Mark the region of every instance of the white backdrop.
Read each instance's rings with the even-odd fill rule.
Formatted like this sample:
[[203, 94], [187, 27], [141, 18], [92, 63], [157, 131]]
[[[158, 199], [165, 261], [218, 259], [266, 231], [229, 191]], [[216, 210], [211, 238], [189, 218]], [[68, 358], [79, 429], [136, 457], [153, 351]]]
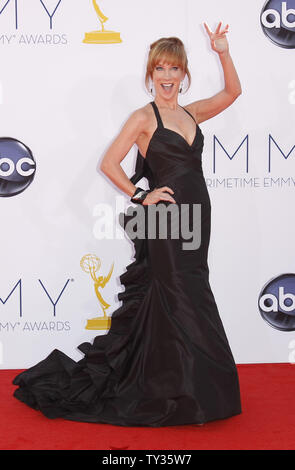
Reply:
[[[222, 69], [218, 56], [211, 48], [203, 21], [214, 30], [219, 22], [229, 25], [228, 40], [232, 57], [241, 81], [243, 93], [226, 111], [200, 125], [205, 137], [203, 168], [212, 204], [212, 228], [209, 255], [210, 282], [236, 363], [289, 362], [295, 331], [282, 331], [269, 325], [259, 313], [258, 300], [261, 289], [269, 280], [282, 274], [293, 272], [295, 225], [292, 217], [294, 200], [294, 150], [285, 158], [295, 145], [294, 132], [295, 79], [294, 66], [294, 50], [277, 46], [266, 37], [259, 22], [264, 1], [214, 0], [208, 3], [197, 0], [152, 0], [148, 2], [109, 0], [98, 0], [99, 7], [108, 18], [104, 28], [120, 33], [121, 44], [87, 44], [82, 42], [86, 32], [101, 29], [91, 0], [17, 0], [0, 0], [0, 94], [1, 136], [17, 139], [31, 149], [36, 163], [35, 177], [25, 190], [13, 196], [5, 197], [5, 175], [1, 177], [2, 190], [1, 199], [0, 360], [2, 368], [27, 368], [47, 356], [56, 347], [77, 361], [83, 357], [75, 346], [105, 332], [84, 329], [88, 320], [102, 314], [91, 277], [80, 266], [81, 257], [89, 253], [101, 259], [101, 267], [96, 275], [107, 275], [113, 261], [114, 270], [110, 280], [102, 291], [102, 298], [109, 303], [108, 316], [121, 305], [116, 296], [123, 289], [118, 279], [133, 258], [133, 246], [126, 237], [98, 241], [95, 235], [98, 204], [105, 203], [114, 207], [118, 200], [128, 206], [130, 199], [98, 170], [98, 165], [108, 147], [132, 112], [153, 99], [144, 88], [145, 66], [150, 43], [163, 36], [177, 36], [183, 40], [187, 51], [192, 79], [191, 89], [178, 99], [181, 105], [214, 95], [224, 87]], [[135, 145], [121, 164], [129, 177], [133, 174], [137, 149]], [[267, 170], [271, 154], [271, 172]], [[247, 150], [249, 169], [246, 173]]]

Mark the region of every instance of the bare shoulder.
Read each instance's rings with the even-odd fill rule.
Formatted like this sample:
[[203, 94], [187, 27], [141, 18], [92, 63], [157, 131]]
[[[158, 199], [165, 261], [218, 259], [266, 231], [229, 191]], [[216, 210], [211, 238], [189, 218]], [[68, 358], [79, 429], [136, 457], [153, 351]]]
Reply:
[[150, 123], [152, 111], [151, 107], [149, 103], [135, 110], [134, 110], [130, 117], [131, 118], [135, 121], [139, 122], [138, 123], [142, 128], [144, 130], [147, 128]]
[[198, 102], [196, 101], [194, 102], [193, 102], [183, 106], [183, 108], [187, 110], [194, 118], [198, 125], [201, 122], [198, 110]]
[[135, 110], [130, 117], [133, 121], [137, 129], [137, 134], [135, 138], [135, 142], [142, 156], [145, 156], [149, 141], [152, 135], [155, 130], [155, 126], [157, 125], [154, 111], [149, 102], [147, 104]]
[[128, 122], [132, 125], [136, 127], [139, 132], [139, 134], [144, 134], [148, 135], [151, 131], [151, 127], [152, 128], [154, 124], [153, 119], [153, 110], [149, 103], [147, 103], [147, 104], [141, 107], [134, 110], [131, 114], [128, 120]]

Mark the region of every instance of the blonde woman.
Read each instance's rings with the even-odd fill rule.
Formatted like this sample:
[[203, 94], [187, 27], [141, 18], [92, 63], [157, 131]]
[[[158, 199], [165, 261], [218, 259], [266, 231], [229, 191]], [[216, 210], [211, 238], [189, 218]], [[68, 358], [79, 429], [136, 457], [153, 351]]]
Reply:
[[[225, 88], [210, 98], [192, 102], [183, 107], [178, 104], [179, 93], [183, 92], [183, 83], [187, 75], [189, 85], [191, 80], [186, 52], [182, 41], [176, 37], [161, 38], [151, 44], [145, 80], [155, 99], [133, 112], [106, 153], [100, 166], [103, 173], [130, 197], [146, 225], [143, 237], [134, 238], [135, 259], [120, 277], [124, 290], [117, 295], [122, 305], [113, 312], [111, 327], [106, 335], [95, 337], [93, 343], [83, 343], [78, 347], [85, 355], [78, 363], [56, 349], [43, 361], [18, 375], [13, 383], [18, 386], [14, 393], [15, 397], [41, 412], [49, 418], [61, 417], [71, 420], [133, 426], [201, 425], [209, 421], [226, 418], [241, 413], [240, 391], [237, 370], [209, 282], [209, 270], [207, 262], [211, 222], [211, 205], [202, 169], [202, 156], [204, 136], [198, 124], [216, 115], [232, 104], [241, 93], [241, 86], [230, 55], [226, 36], [228, 25], [222, 31], [220, 22], [214, 34], [205, 23], [213, 51], [218, 53], [224, 72]], [[150, 224], [151, 209], [172, 209], [159, 215], [160, 228], [169, 220], [167, 234], [165, 238], [156, 231], [156, 236], [149, 237]], [[135, 175], [129, 180], [120, 164], [135, 142], [138, 149]], [[135, 184], [145, 176], [150, 187], [146, 190]], [[123, 216], [123, 224], [126, 231], [132, 215]], [[187, 235], [191, 235], [191, 244]]]

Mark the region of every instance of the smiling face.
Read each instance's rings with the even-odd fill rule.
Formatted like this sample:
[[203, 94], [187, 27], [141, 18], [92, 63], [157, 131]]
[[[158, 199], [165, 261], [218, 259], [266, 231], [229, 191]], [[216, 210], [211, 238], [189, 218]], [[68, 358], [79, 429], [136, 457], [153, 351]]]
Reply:
[[[188, 60], [184, 45], [182, 41], [177, 37], [174, 36], [170, 37], [163, 37], [150, 44], [145, 76], [145, 85], [148, 92], [166, 101], [169, 100], [171, 104], [177, 102], [180, 84], [183, 79], [187, 76], [188, 85], [183, 93], [186, 93], [190, 86], [191, 82], [191, 76], [188, 67]], [[151, 81], [153, 82], [155, 93], [151, 92]]]
[[155, 66], [153, 71], [152, 78], [154, 85], [155, 95], [163, 97], [164, 99], [171, 98], [178, 96], [181, 81], [185, 78], [185, 73], [179, 65], [172, 64], [167, 62], [161, 59]]

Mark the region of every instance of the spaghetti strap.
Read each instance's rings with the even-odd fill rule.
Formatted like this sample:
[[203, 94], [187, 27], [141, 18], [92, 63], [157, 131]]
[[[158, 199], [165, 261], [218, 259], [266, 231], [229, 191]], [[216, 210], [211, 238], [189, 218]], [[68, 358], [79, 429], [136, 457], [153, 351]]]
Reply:
[[197, 124], [195, 119], [189, 111], [187, 110], [182, 106], [181, 106], [184, 110], [185, 111], [190, 115], [195, 122]]
[[158, 126], [160, 128], [164, 128], [164, 127], [159, 111], [157, 106], [155, 102], [153, 101], [149, 102], [152, 104], [157, 120]]
[[[152, 105], [157, 119], [158, 127], [163, 128], [165, 128], [164, 127], [159, 111], [157, 106], [155, 102], [153, 101], [150, 102]], [[196, 124], [197, 124], [195, 119], [189, 111], [187, 110], [182, 106], [181, 107], [182, 109], [190, 115]]]

